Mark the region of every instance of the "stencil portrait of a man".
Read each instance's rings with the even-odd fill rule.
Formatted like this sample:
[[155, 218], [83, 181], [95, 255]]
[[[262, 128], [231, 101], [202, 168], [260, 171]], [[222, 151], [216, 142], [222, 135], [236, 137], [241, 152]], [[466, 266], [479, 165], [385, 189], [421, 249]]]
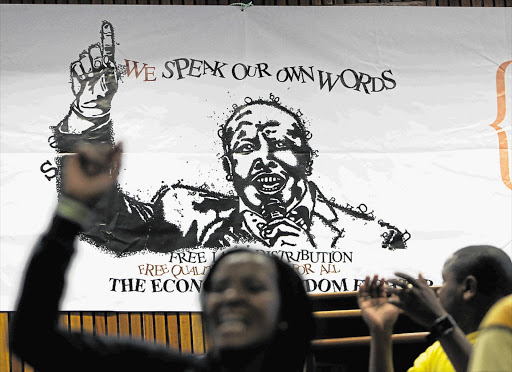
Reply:
[[[233, 185], [234, 193], [216, 191], [184, 182], [163, 185], [148, 202], [124, 193], [120, 185], [95, 208], [96, 219], [83, 235], [88, 241], [120, 256], [146, 250], [154, 252], [169, 252], [179, 248], [198, 247], [224, 247], [234, 243], [255, 243], [272, 248], [318, 247], [317, 237], [327, 236], [330, 248], [339, 247], [340, 242], [351, 234], [350, 226], [370, 224], [379, 226], [379, 239], [383, 248], [396, 249], [404, 248], [410, 234], [376, 217], [363, 202], [356, 207], [340, 204], [325, 196], [316, 184], [308, 180], [313, 171], [315, 152], [310, 145], [311, 135], [300, 115], [273, 96], [269, 98], [245, 99], [245, 103], [234, 108], [227, 118], [221, 123], [218, 132], [223, 148], [221, 159], [227, 180]], [[57, 150], [61, 153], [72, 152], [77, 142], [114, 144], [114, 126], [110, 116], [113, 97], [117, 94], [120, 73], [115, 61], [114, 29], [106, 20], [101, 27], [101, 43], [91, 45], [70, 67], [72, 86], [75, 99], [68, 114], [53, 130]]]

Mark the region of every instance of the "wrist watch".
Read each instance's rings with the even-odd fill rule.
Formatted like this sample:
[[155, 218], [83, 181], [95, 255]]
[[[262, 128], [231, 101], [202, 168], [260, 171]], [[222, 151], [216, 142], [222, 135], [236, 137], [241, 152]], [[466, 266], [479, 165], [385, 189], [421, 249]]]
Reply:
[[454, 332], [456, 326], [456, 322], [454, 320], [449, 314], [446, 314], [436, 319], [430, 329], [430, 334], [428, 337], [429, 340], [434, 341], [439, 339], [444, 336]]

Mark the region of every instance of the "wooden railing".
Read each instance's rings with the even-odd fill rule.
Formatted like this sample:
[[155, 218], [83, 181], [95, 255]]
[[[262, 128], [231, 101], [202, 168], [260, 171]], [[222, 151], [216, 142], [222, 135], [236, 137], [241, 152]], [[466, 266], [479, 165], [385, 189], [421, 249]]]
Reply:
[[[202, 354], [208, 351], [208, 340], [204, 331], [202, 314], [196, 312], [61, 312], [59, 319], [60, 326], [70, 331], [87, 333], [99, 336], [120, 337], [127, 337], [151, 343], [157, 343], [186, 354]], [[318, 294], [311, 295], [313, 302], [315, 320], [317, 324], [317, 335], [312, 344], [314, 356], [320, 365], [339, 364], [352, 358], [355, 354], [359, 354], [362, 360], [367, 360], [368, 350], [370, 339], [367, 328], [362, 319], [361, 312], [357, 307], [356, 291], [342, 293]], [[14, 313], [4, 311], [0, 316], [0, 372], [34, 372], [33, 368], [11, 353], [8, 346], [8, 327]], [[415, 349], [420, 350], [425, 347], [427, 333], [406, 319], [399, 320], [393, 339], [394, 344], [418, 345]], [[336, 354], [334, 361], [329, 354]]]
[[[144, 341], [150, 343], [157, 343], [186, 354], [204, 354], [208, 348], [208, 343], [205, 336], [201, 313], [193, 312], [156, 312], [152, 313], [120, 312], [60, 312], [59, 323], [61, 327], [70, 331], [87, 333], [99, 336], [120, 337], [127, 337]], [[8, 326], [13, 317], [14, 312], [1, 312], [0, 317], [0, 372], [31, 372], [35, 370], [9, 351], [8, 342]]]

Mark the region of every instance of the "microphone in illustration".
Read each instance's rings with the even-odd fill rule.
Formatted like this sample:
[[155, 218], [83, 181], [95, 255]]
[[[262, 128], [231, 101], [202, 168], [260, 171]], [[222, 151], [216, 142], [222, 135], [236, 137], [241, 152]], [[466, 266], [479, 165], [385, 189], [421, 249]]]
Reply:
[[269, 223], [277, 219], [285, 217], [286, 210], [283, 204], [282, 199], [279, 194], [276, 195], [261, 195], [260, 198], [262, 202], [261, 209], [261, 214], [264, 219]]

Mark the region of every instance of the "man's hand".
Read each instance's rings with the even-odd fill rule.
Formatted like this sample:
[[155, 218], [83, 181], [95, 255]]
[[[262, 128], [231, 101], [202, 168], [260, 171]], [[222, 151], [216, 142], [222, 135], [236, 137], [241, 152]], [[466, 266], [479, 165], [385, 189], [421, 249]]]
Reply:
[[265, 239], [270, 240], [270, 246], [279, 248], [288, 246], [292, 247], [311, 246], [313, 245], [312, 240], [308, 232], [295, 223], [295, 222], [288, 218], [283, 217], [271, 221], [270, 223], [261, 225], [261, 236]]
[[436, 293], [428, 285], [421, 274], [416, 279], [404, 273], [398, 272], [394, 274], [403, 280], [389, 278], [388, 282], [397, 286], [399, 288], [389, 288], [388, 292], [398, 295], [393, 299], [389, 301], [404, 311], [409, 317], [424, 327], [429, 328], [433, 325], [435, 320], [448, 313], [443, 307]]
[[398, 317], [400, 310], [395, 306], [391, 304], [387, 296], [387, 288], [384, 279], [375, 275], [371, 281], [369, 276], [366, 276], [365, 281], [359, 288], [357, 297], [359, 306], [362, 311], [362, 315], [371, 332], [378, 332], [385, 333], [390, 335]]
[[114, 31], [112, 26], [108, 21], [103, 21], [100, 33], [101, 37], [101, 42], [90, 46], [88, 50], [84, 50], [79, 56], [79, 60], [72, 63], [70, 69], [72, 88], [75, 98], [73, 105], [73, 110], [79, 115], [88, 120], [100, 119], [109, 113], [112, 99], [118, 88], [118, 73], [115, 62], [114, 56], [115, 48]]
[[122, 150], [122, 145], [120, 144], [113, 147], [106, 145], [100, 145], [80, 144], [77, 150], [77, 153], [66, 157], [62, 170], [62, 193], [87, 205], [92, 205], [102, 197], [109, 189], [113, 187], [119, 174]]

